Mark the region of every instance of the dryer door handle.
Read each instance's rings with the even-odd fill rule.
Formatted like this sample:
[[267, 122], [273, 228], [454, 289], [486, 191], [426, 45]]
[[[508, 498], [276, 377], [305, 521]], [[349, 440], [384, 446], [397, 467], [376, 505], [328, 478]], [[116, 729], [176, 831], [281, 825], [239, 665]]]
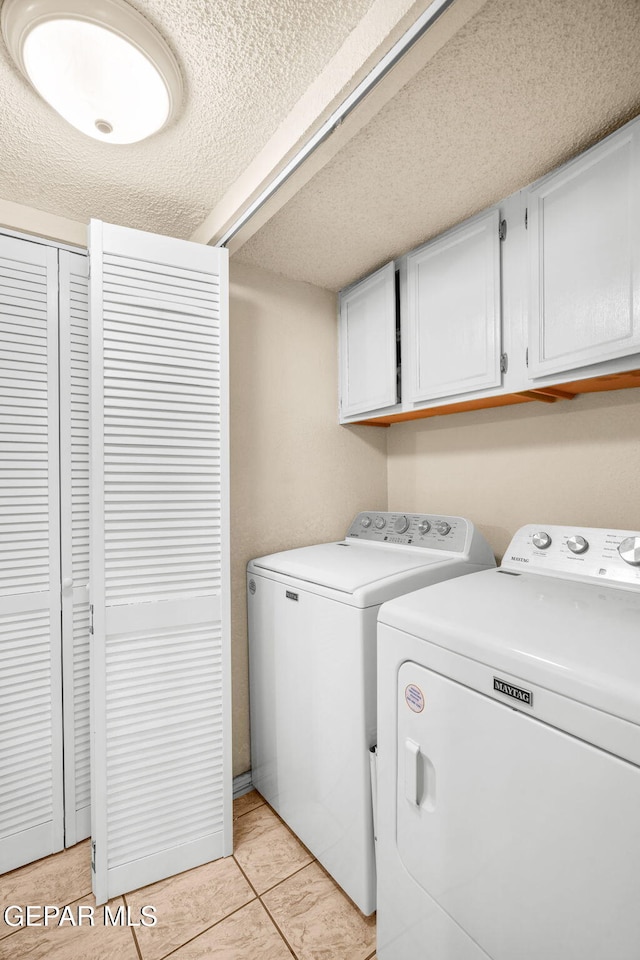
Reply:
[[420, 744], [410, 738], [406, 738], [404, 748], [405, 755], [404, 764], [405, 797], [411, 805], [429, 812], [435, 811], [436, 802], [436, 772], [433, 764], [429, 758], [421, 749]]
[[419, 791], [420, 755], [420, 745], [408, 737], [405, 741], [405, 795], [407, 800], [414, 806], [419, 806], [420, 802]]

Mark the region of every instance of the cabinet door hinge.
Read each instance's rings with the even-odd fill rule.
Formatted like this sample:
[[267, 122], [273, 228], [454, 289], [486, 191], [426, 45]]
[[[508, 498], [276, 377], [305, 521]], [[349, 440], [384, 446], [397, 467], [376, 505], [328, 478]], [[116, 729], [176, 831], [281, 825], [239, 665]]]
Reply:
[[525, 229], [528, 229], [528, 208], [526, 208], [525, 211], [525, 216], [524, 221], [525, 225]]
[[526, 350], [525, 359], [526, 365], [528, 368], [529, 364], [529, 350], [527, 346]]
[[501, 353], [500, 358], [500, 372], [504, 374], [508, 369], [508, 353]]
[[506, 240], [507, 232], [507, 223], [506, 219], [499, 220], [499, 240], [502, 241]]
[[89, 610], [90, 614], [90, 618], [89, 631], [90, 635], [93, 635], [94, 631], [94, 605], [90, 604]]

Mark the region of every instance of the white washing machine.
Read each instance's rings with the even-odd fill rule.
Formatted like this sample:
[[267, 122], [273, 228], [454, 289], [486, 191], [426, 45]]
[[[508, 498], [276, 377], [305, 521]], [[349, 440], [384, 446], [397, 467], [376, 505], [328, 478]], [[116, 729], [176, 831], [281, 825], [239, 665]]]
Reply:
[[384, 605], [379, 614], [378, 659], [378, 959], [385, 960], [636, 960], [640, 957], [640, 534], [618, 530], [525, 526], [513, 538], [501, 567], [417, 592]]
[[426, 585], [496, 565], [490, 547], [469, 521], [458, 517], [363, 512], [355, 518], [344, 540], [296, 549], [253, 560], [248, 566], [248, 596], [252, 772], [253, 784], [366, 915], [375, 910], [375, 872], [369, 751], [376, 742], [376, 617], [381, 602]]

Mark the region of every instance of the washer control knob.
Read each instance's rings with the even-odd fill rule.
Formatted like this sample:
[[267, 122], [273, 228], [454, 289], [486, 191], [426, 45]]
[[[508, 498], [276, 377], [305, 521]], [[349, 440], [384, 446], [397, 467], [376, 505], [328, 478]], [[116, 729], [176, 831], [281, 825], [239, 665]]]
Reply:
[[451, 526], [448, 522], [444, 521], [439, 521], [434, 524], [437, 531], [440, 535], [445, 536], [450, 532]]
[[636, 536], [632, 536], [624, 539], [620, 544], [618, 548], [619, 554], [623, 561], [634, 566], [640, 566], [640, 537]]
[[405, 533], [409, 526], [409, 521], [406, 516], [402, 516], [397, 518], [394, 524], [394, 529], [396, 533], [401, 534]]
[[418, 525], [418, 532], [422, 535], [428, 533], [431, 528], [431, 523], [427, 520], [422, 520]]
[[586, 552], [589, 548], [589, 543], [584, 537], [576, 535], [568, 538], [567, 545], [570, 551], [575, 554], [581, 554]]
[[364, 516], [361, 520], [361, 526], [366, 529], [370, 527], [372, 522], [370, 517], [368, 516]]
[[378, 530], [382, 530], [386, 525], [386, 520], [382, 517], [380, 516], [376, 518], [375, 522], [375, 526]]
[[549, 534], [545, 532], [541, 531], [533, 534], [532, 539], [533, 544], [539, 549], [543, 550], [548, 548], [551, 544], [552, 540]]

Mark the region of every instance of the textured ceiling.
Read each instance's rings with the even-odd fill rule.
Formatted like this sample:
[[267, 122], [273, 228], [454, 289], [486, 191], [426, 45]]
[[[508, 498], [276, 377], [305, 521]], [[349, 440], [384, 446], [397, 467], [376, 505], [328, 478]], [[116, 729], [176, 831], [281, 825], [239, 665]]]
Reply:
[[[487, 0], [478, 13], [291, 199], [233, 255], [235, 259], [336, 290], [534, 180], [640, 112], [640, 0]], [[181, 237], [190, 237], [259, 153], [326, 65], [376, 3], [370, 0], [135, 0], [133, 4], [160, 29], [181, 62], [186, 90], [184, 110], [168, 129], [140, 144], [113, 148], [78, 134], [42, 102], [14, 67], [0, 41], [0, 198], [83, 222], [93, 217]]]
[[640, 112], [640, 2], [630, 0], [491, 0], [355, 138], [234, 255], [234, 259], [336, 290], [536, 179]]
[[372, 0], [179, 0], [133, 0], [133, 5], [158, 27], [181, 63], [187, 93], [183, 111], [170, 127], [143, 143], [113, 148], [85, 137], [61, 120], [37, 95], [18, 72], [0, 40], [0, 198], [84, 222], [93, 216], [114, 222], [181, 237], [191, 234], [264, 144], [371, 5]]

